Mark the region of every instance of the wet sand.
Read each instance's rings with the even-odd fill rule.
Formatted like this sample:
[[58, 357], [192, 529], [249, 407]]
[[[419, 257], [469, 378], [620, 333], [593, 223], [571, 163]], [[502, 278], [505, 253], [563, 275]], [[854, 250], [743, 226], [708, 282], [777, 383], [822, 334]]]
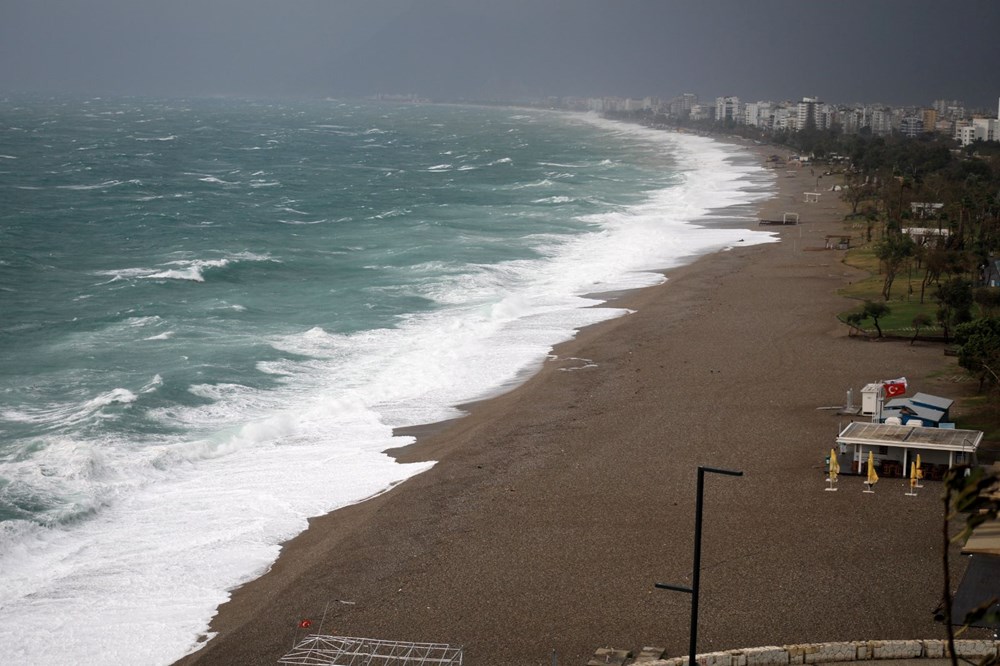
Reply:
[[561, 664], [584, 664], [597, 647], [664, 646], [673, 655], [687, 654], [689, 596], [653, 588], [655, 582], [690, 585], [697, 465], [742, 469], [744, 477], [706, 477], [699, 652], [757, 645], [844, 640], [943, 637], [943, 629], [931, 617], [940, 595], [940, 484], [928, 481], [918, 497], [907, 497], [903, 479], [881, 479], [874, 495], [863, 494], [861, 477], [842, 476], [839, 492], [825, 492], [823, 461], [846, 417], [824, 408], [844, 404], [846, 391], [880, 379], [906, 375], [912, 390], [953, 396], [970, 389], [940, 346], [852, 338], [834, 316], [851, 305], [834, 292], [860, 274], [841, 263], [844, 252], [824, 249], [826, 235], [842, 232], [845, 207], [820, 179], [820, 203], [803, 203], [803, 193], [818, 189], [807, 168], [790, 177], [780, 169], [777, 195], [760, 206], [764, 219], [799, 211], [801, 225], [771, 228], [782, 242], [717, 253], [669, 272], [665, 285], [626, 294], [613, 305], [635, 309], [633, 314], [588, 328], [557, 349], [539, 373], [514, 391], [471, 407], [469, 416], [424, 431], [417, 444], [395, 452], [401, 460], [437, 460], [435, 467], [382, 495], [313, 520], [309, 530], [285, 545], [271, 572], [235, 591], [212, 624], [216, 637], [181, 664], [273, 664], [306, 632], [297, 627], [303, 617], [314, 621], [310, 632], [463, 645], [466, 664], [551, 664], [554, 649]]

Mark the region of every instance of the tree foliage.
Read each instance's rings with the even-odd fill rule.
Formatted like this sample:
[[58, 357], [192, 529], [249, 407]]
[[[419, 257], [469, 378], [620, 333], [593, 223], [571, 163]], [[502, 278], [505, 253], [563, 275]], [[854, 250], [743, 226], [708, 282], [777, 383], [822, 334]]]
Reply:
[[931, 325], [933, 323], [930, 317], [924, 313], [918, 313], [913, 318], [911, 322], [915, 330], [913, 337], [911, 339], [910, 344], [913, 345], [919, 335], [921, 329]]
[[944, 329], [945, 340], [949, 340], [949, 332], [955, 327], [972, 319], [971, 309], [972, 303], [972, 286], [970, 281], [959, 277], [955, 277], [940, 285], [937, 291], [938, 308], [937, 317]]
[[891, 295], [892, 286], [896, 276], [906, 260], [914, 254], [915, 245], [909, 235], [898, 233], [890, 233], [875, 245], [875, 255], [880, 260], [884, 273], [884, 279], [882, 291], [882, 296], [884, 300], [888, 301]]
[[866, 300], [862, 312], [863, 318], [871, 318], [876, 329], [879, 339], [884, 335], [879, 324], [879, 319], [888, 315], [891, 311], [890, 307], [884, 303], [870, 301]]
[[959, 325], [955, 332], [955, 342], [960, 345], [958, 360], [960, 365], [979, 380], [981, 392], [985, 386], [995, 387], [1000, 386], [1000, 329], [1000, 318], [989, 317], [979, 319]]

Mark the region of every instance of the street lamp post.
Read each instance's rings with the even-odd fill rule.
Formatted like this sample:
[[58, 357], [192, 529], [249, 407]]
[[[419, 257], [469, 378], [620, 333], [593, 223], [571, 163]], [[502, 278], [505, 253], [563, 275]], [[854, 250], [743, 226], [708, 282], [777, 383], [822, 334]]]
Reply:
[[689, 666], [696, 666], [697, 629], [700, 579], [701, 542], [703, 515], [704, 474], [708, 472], [731, 476], [742, 476], [744, 472], [717, 468], [698, 466], [693, 568], [692, 584], [691, 588], [663, 583], [655, 583], [655, 588], [684, 592], [692, 595], [691, 610], [689, 654]]

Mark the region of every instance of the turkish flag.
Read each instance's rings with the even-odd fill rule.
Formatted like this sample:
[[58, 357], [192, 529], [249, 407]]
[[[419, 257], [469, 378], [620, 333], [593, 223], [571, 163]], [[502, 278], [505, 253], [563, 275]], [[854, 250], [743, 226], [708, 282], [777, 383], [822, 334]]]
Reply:
[[898, 379], [888, 381], [883, 384], [887, 398], [893, 398], [905, 394], [907, 387], [907, 383], [905, 378], [900, 378]]
[[310, 628], [312, 623], [311, 620], [307, 619], [302, 619], [299, 624], [299, 628], [304, 629]]

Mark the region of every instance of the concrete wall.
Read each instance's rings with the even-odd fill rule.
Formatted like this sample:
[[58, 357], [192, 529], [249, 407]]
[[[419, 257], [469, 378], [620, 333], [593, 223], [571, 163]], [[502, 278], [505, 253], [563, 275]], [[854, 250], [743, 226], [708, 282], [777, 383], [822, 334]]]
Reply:
[[[947, 656], [947, 640], [902, 640], [864, 641], [757, 647], [696, 655], [696, 661], [701, 666], [777, 666], [890, 659], [943, 658]], [[957, 654], [962, 657], [978, 660], [984, 656], [996, 656], [1000, 647], [1000, 641], [980, 640], [959, 640], [955, 642]], [[688, 656], [642, 662], [644, 666], [687, 666]]]

